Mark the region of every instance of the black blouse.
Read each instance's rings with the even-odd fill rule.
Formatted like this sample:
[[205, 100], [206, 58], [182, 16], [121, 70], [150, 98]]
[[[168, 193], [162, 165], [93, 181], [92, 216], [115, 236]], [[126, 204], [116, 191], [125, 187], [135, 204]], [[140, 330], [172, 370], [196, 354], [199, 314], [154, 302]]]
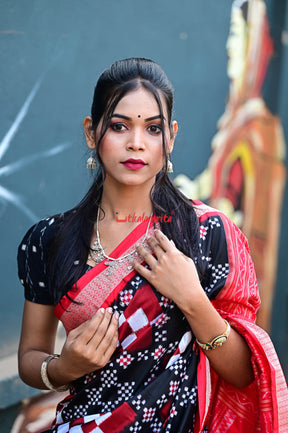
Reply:
[[25, 289], [25, 299], [37, 303], [49, 305], [53, 305], [54, 302], [52, 297], [48, 290], [47, 269], [47, 252], [52, 238], [57, 235], [60, 227], [59, 222], [63, 221], [64, 214], [44, 219], [31, 227], [25, 235], [18, 248], [18, 253], [17, 257], [18, 265], [18, 272], [19, 278]]

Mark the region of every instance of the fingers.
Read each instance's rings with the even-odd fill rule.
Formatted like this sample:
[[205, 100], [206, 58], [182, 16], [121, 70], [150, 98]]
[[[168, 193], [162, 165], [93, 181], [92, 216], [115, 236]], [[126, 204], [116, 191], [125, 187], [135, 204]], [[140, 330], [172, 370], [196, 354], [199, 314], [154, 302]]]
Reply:
[[158, 261], [165, 252], [161, 246], [160, 245], [158, 241], [153, 237], [152, 237], [147, 240], [147, 241], [150, 247], [155, 254]]
[[106, 311], [101, 322], [96, 330], [93, 336], [87, 344], [92, 346], [96, 349], [100, 351], [100, 353], [105, 353], [115, 336], [118, 337], [118, 321], [119, 315], [116, 313], [112, 314], [112, 308], [109, 307]]
[[95, 353], [92, 357], [94, 363], [97, 367], [97, 369], [102, 368], [108, 363], [115, 350], [117, 346], [118, 338], [118, 324], [119, 314], [117, 313], [112, 314], [112, 308], [109, 307], [105, 312], [103, 319], [93, 337], [86, 346], [90, 353]]
[[92, 318], [88, 320], [70, 332], [62, 349], [60, 359], [62, 359], [62, 363], [65, 367], [65, 370], [73, 380], [85, 374], [103, 367], [107, 364], [117, 346], [118, 336], [118, 313], [113, 313], [111, 306], [105, 310], [104, 308], [99, 309]]
[[142, 265], [134, 259], [132, 265], [133, 263], [134, 270], [144, 277], [146, 280], [151, 282], [150, 280], [151, 275], [151, 271], [144, 266]]
[[105, 312], [105, 308], [99, 308], [99, 309], [96, 313], [92, 318], [92, 319], [87, 320], [80, 325], [70, 331], [69, 335], [69, 339], [74, 340], [83, 340], [83, 343], [87, 343], [93, 336], [95, 332], [95, 327], [97, 328], [100, 322], [101, 322]]
[[[153, 266], [157, 261], [157, 260], [143, 245], [139, 245], [137, 248], [137, 252], [149, 267], [152, 268]], [[149, 243], [150, 245], [150, 242]]]
[[137, 246], [137, 251], [140, 256], [146, 263], [150, 269], [148, 269], [135, 260], [133, 262], [133, 266], [136, 272], [140, 273], [146, 279], [151, 282], [151, 270], [155, 269], [155, 266], [161, 262], [161, 258], [165, 256], [165, 253], [171, 250], [175, 249], [177, 250], [173, 241], [169, 241], [167, 237], [159, 230], [155, 230], [155, 237], [150, 237], [147, 241], [156, 258], [142, 245]]
[[143, 259], [149, 266], [151, 268], [165, 253], [174, 248], [176, 248], [174, 242], [169, 240], [160, 230], [155, 230], [155, 237], [150, 237], [147, 241], [150, 247], [155, 254], [156, 258], [142, 245], [137, 246], [137, 251]]
[[112, 318], [104, 338], [103, 338], [98, 346], [97, 351], [98, 351], [103, 354], [102, 357], [102, 364], [104, 365], [109, 361], [115, 350], [117, 346], [118, 340], [118, 316], [119, 315], [115, 316], [115, 313]]
[[[111, 321], [113, 311], [111, 307], [110, 307], [105, 310], [104, 308], [100, 308], [95, 314], [92, 318], [84, 322], [78, 327], [71, 331], [69, 335], [74, 340], [78, 340], [79, 344], [89, 344], [93, 339], [93, 344], [98, 345], [105, 335]], [[116, 313], [113, 315], [114, 321], [115, 319], [118, 325], [118, 317]]]
[[85, 344], [84, 349], [85, 353], [93, 364], [93, 370], [96, 369], [103, 368], [109, 361], [111, 357], [117, 346], [118, 338], [118, 325], [119, 313], [113, 313], [111, 306], [105, 310], [100, 323], [95, 320], [91, 319], [91, 323], [98, 323], [98, 327], [94, 329], [94, 333], [91, 339]]
[[174, 243], [173, 240], [169, 240], [164, 234], [164, 233], [157, 229], [155, 231], [155, 236], [158, 242], [162, 249], [166, 252], [172, 249], [172, 248], [176, 248]]
[[74, 339], [73, 340], [77, 339], [82, 341], [86, 344], [90, 341], [99, 325], [103, 319], [106, 313], [104, 308], [99, 308], [101, 309], [98, 309], [94, 316], [90, 319], [84, 322], [76, 328], [72, 330], [69, 334], [70, 338]]

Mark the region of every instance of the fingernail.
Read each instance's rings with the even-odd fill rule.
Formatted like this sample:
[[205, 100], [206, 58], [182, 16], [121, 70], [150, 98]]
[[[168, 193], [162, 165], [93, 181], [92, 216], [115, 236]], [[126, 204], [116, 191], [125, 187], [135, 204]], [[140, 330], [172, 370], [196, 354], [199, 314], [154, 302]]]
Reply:
[[119, 318], [119, 313], [117, 312], [115, 312], [113, 316], [115, 319], [116, 320], [120, 319]]
[[99, 310], [101, 314], [102, 313], [103, 314], [105, 310], [102, 306]]
[[108, 307], [107, 309], [108, 313], [112, 314], [113, 310], [111, 307]]

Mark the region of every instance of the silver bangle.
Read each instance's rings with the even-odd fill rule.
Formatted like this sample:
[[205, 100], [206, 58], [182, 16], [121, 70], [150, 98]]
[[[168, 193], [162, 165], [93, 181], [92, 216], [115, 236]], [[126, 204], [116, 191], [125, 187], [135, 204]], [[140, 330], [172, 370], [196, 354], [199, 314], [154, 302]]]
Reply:
[[47, 369], [48, 365], [49, 362], [53, 359], [57, 359], [61, 356], [57, 354], [51, 354], [53, 355], [49, 355], [43, 362], [41, 366], [41, 378], [45, 386], [49, 389], [53, 391], [63, 392], [68, 390], [70, 386], [69, 384], [57, 388], [52, 385], [48, 377]]

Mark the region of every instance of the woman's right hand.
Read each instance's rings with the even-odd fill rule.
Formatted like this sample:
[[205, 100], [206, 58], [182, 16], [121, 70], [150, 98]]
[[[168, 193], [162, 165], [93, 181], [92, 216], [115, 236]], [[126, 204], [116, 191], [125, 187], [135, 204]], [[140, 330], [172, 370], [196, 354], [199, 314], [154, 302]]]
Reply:
[[[47, 368], [48, 377], [52, 385], [56, 387], [65, 385], [82, 376], [93, 371], [101, 368], [107, 364], [117, 346], [118, 334], [118, 313], [112, 314], [112, 308], [99, 309], [93, 317], [76, 328], [69, 333], [62, 349], [60, 357], [49, 362]], [[21, 335], [18, 352], [19, 375], [26, 384], [35, 388], [46, 389], [41, 377], [41, 365], [48, 355], [54, 353], [56, 334], [57, 334], [58, 320], [54, 314], [54, 306], [39, 304], [26, 300], [24, 307]]]
[[52, 383], [55, 385], [59, 383], [63, 384], [63, 377], [68, 378], [64, 382], [68, 383], [86, 374], [104, 367], [109, 361], [117, 346], [118, 338], [118, 313], [112, 314], [112, 307], [106, 309], [100, 308], [93, 317], [71, 331], [68, 335], [61, 352], [60, 358], [50, 361], [48, 365], [48, 375]]

